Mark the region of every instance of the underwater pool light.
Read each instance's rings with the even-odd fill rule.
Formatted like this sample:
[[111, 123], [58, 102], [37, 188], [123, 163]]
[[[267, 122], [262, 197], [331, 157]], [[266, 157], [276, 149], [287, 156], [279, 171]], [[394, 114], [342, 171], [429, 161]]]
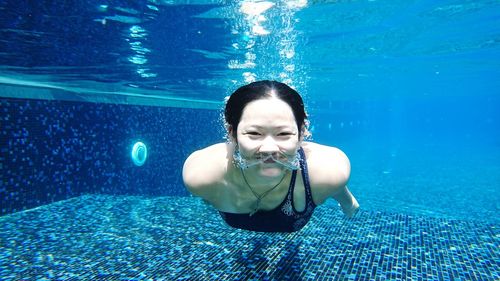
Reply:
[[136, 166], [142, 166], [145, 162], [147, 158], [147, 149], [146, 145], [142, 142], [138, 141], [140, 142], [136, 142], [133, 147], [131, 152], [131, 156], [133, 161]]

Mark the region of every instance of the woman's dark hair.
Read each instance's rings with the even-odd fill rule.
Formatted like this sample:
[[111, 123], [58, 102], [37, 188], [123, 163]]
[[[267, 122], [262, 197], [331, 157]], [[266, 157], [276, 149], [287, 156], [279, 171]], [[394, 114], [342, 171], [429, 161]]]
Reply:
[[275, 97], [287, 103], [291, 108], [294, 115], [299, 132], [299, 137], [304, 133], [301, 129], [305, 128], [307, 116], [304, 107], [304, 103], [299, 93], [287, 85], [283, 83], [275, 81], [264, 80], [260, 81], [254, 82], [239, 88], [230, 96], [226, 103], [224, 114], [226, 123], [231, 126], [233, 138], [236, 138], [238, 125], [240, 121], [243, 111], [247, 104], [256, 100]]

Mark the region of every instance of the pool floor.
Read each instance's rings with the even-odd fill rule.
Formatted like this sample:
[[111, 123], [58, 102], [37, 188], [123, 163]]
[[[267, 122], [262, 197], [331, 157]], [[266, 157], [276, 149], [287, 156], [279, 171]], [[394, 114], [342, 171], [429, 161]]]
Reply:
[[86, 195], [29, 210], [0, 217], [0, 280], [88, 280], [92, 279], [111, 280], [499, 280], [500, 253], [499, 249], [500, 233], [498, 226], [487, 222], [458, 220], [362, 210], [355, 219], [346, 219], [331, 201], [317, 208], [313, 218], [304, 229], [296, 233], [256, 233], [227, 227], [214, 211], [196, 197], [154, 197]]

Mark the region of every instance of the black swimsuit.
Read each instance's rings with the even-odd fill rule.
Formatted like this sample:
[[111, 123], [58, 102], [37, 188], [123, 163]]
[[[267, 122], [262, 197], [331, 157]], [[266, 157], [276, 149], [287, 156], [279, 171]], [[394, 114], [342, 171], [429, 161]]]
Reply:
[[287, 195], [282, 203], [274, 209], [269, 211], [261, 210], [257, 211], [254, 215], [223, 212], [218, 211], [227, 224], [235, 228], [265, 232], [292, 232], [297, 231], [304, 227], [311, 217], [316, 206], [313, 200], [308, 175], [307, 165], [302, 147], [299, 152], [301, 158], [300, 163], [304, 185], [306, 202], [304, 211], [300, 212], [295, 209], [293, 202], [293, 194], [296, 180], [297, 170], [293, 171]]

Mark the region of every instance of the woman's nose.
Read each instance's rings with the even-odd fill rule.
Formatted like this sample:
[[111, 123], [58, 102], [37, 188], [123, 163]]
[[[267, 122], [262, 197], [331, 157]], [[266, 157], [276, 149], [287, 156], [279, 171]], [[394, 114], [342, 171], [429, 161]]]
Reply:
[[266, 137], [263, 141], [262, 145], [260, 147], [259, 152], [262, 153], [273, 153], [279, 151], [279, 148], [275, 140], [271, 137]]

